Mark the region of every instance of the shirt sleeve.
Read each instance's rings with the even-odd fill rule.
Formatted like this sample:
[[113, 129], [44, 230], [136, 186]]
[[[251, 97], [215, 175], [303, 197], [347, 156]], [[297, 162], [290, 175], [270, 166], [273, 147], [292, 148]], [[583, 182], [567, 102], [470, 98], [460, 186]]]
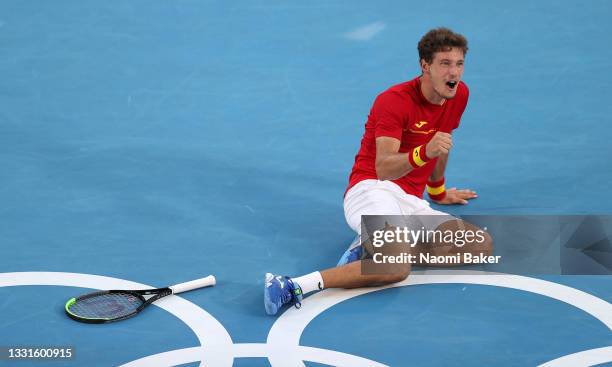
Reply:
[[403, 122], [406, 118], [406, 113], [402, 106], [406, 101], [397, 94], [392, 92], [385, 92], [377, 97], [371, 110], [370, 117], [373, 121], [375, 125], [375, 137], [391, 137], [400, 140], [402, 136]]

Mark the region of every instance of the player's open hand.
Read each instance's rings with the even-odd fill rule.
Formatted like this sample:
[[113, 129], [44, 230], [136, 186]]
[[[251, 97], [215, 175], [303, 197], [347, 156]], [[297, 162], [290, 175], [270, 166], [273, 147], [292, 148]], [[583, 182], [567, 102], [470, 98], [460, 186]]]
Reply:
[[442, 132], [436, 132], [435, 134], [426, 146], [426, 156], [431, 159], [439, 156], [443, 154], [448, 154], [452, 146], [452, 138], [451, 134]]
[[468, 200], [473, 199], [478, 197], [475, 191], [468, 189], [463, 189], [451, 188], [446, 191], [446, 196], [440, 201], [434, 201], [438, 204], [447, 205], [459, 204], [463, 205], [468, 204]]

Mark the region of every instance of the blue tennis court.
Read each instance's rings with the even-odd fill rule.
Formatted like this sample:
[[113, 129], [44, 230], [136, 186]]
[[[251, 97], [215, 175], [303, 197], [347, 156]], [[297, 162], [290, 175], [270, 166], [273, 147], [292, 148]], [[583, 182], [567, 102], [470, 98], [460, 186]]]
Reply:
[[[455, 215], [522, 215], [611, 214], [612, 105], [609, 101], [612, 3], [606, 1], [426, 2], [385, 1], [241, 2], [183, 1], [170, 2], [20, 1], [0, 2], [0, 164], [2, 168], [0, 194], [0, 348], [71, 346], [75, 356], [62, 360], [0, 360], [0, 366], [44, 366], [558, 366], [612, 365], [612, 284], [610, 275], [490, 275], [458, 269], [452, 271], [420, 270], [393, 287], [352, 290], [325, 290], [305, 299], [301, 309], [291, 308], [277, 318], [265, 315], [262, 299], [265, 272], [298, 275], [334, 266], [354, 237], [343, 216], [342, 199], [372, 101], [382, 90], [420, 74], [416, 44], [426, 30], [444, 25], [465, 35], [469, 41], [464, 80], [470, 88], [470, 100], [454, 139], [455, 143], [446, 173], [448, 186], [473, 188], [480, 196], [465, 206], [435, 207]], [[91, 290], [160, 287], [209, 275], [216, 275], [217, 286], [166, 298], [132, 319], [100, 326], [78, 323], [64, 315], [65, 300]]]

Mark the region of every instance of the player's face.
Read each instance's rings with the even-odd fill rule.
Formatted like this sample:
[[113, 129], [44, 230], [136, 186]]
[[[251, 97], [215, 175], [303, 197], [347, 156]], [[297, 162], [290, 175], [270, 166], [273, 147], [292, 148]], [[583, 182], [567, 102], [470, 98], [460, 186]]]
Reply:
[[435, 53], [431, 64], [427, 64], [423, 59], [422, 66], [424, 74], [428, 74], [430, 80], [433, 88], [436, 94], [445, 99], [452, 99], [456, 94], [458, 84], [463, 74], [464, 68], [464, 55], [462, 50], [457, 48], [452, 48], [451, 50]]

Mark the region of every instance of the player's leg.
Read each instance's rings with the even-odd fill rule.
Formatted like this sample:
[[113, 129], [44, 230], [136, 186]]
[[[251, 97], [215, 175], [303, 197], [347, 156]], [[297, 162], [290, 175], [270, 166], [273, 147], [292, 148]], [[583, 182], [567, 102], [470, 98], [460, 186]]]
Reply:
[[[384, 272], [366, 274], [362, 272], [363, 266], [369, 266], [372, 260], [365, 260], [366, 263], [359, 261], [327, 270], [313, 272], [299, 277], [291, 278], [267, 273], [264, 295], [264, 301], [268, 314], [275, 315], [283, 305], [290, 304], [299, 305], [304, 295], [308, 293], [326, 288], [350, 288], [372, 286], [397, 282], [406, 278], [410, 271], [410, 264], [399, 264], [387, 267]], [[361, 220], [362, 215], [403, 215], [397, 200], [396, 193], [390, 190], [387, 182], [372, 180], [365, 180], [353, 187], [347, 194], [344, 201], [345, 216], [350, 227], [358, 233], [360, 232]], [[384, 251], [390, 251], [388, 255], [393, 255], [393, 251], [399, 251], [397, 247], [390, 246]]]
[[374, 272], [370, 274], [364, 273], [363, 269], [369, 267], [373, 268], [377, 266], [372, 259], [364, 259], [355, 261], [342, 266], [328, 269], [321, 272], [325, 288], [357, 288], [389, 284], [399, 282], [407, 278], [411, 271], [411, 267], [410, 263], [404, 264], [397, 264], [397, 270], [390, 269], [389, 266], [385, 270], [378, 273]]
[[[439, 233], [456, 233], [454, 243], [449, 243], [438, 239], [434, 242], [418, 246], [416, 253], [422, 253], [437, 257], [448, 256], [457, 258], [458, 263], [437, 262], [433, 264], [423, 261], [418, 264], [441, 267], [461, 265], [466, 264], [465, 259], [469, 257], [465, 255], [470, 254], [469, 258], [484, 256], [487, 257], [493, 254], [493, 241], [491, 237], [487, 232], [476, 226], [468, 222], [458, 219], [442, 223], [436, 230]], [[466, 240], [465, 233], [474, 233], [475, 235]], [[417, 259], [423, 260], [429, 257], [423, 256], [418, 255]]]
[[[270, 274], [266, 274], [264, 296], [264, 305], [268, 314], [274, 315], [285, 305], [295, 305], [300, 308], [304, 295], [327, 288], [354, 288], [383, 285], [402, 281], [409, 275], [411, 268], [410, 263], [396, 264], [376, 264], [371, 258], [352, 262], [342, 266], [314, 272], [295, 278]], [[408, 251], [405, 246], [390, 244], [382, 249], [381, 253], [387, 256], [396, 256]]]
[[[461, 265], [465, 264], [465, 258], [464, 254], [469, 254], [473, 256], [490, 256], [493, 252], [493, 239], [486, 231], [471, 223], [451, 216], [446, 213], [438, 211], [430, 207], [428, 203], [415, 213], [423, 224], [423, 228], [429, 232], [428, 241], [419, 243], [414, 249], [415, 259], [417, 260], [414, 265], [443, 267]], [[426, 260], [432, 256], [438, 258], [441, 256], [450, 256], [451, 259], [457, 259], [457, 262], [442, 262], [428, 263]], [[449, 242], [452, 237], [453, 241]]]
[[[493, 240], [487, 232], [475, 225], [434, 209], [426, 201], [410, 195], [406, 195], [396, 192], [395, 196], [403, 214], [411, 216], [410, 222], [419, 222], [418, 229], [435, 233], [427, 243], [420, 243], [409, 251], [413, 256], [413, 265], [445, 267], [465, 264], [465, 258], [464, 254], [468, 253], [474, 257], [489, 256], [493, 253]], [[362, 258], [362, 245], [356, 240], [340, 259], [340, 264], [346, 264]], [[427, 258], [458, 255], [458, 262], [441, 262], [429, 263], [423, 260]], [[453, 233], [456, 242], [452, 243], [445, 242], [446, 237], [439, 235], [449, 233]], [[393, 184], [387, 184], [389, 190], [394, 190]], [[467, 232], [471, 234], [466, 237]]]

